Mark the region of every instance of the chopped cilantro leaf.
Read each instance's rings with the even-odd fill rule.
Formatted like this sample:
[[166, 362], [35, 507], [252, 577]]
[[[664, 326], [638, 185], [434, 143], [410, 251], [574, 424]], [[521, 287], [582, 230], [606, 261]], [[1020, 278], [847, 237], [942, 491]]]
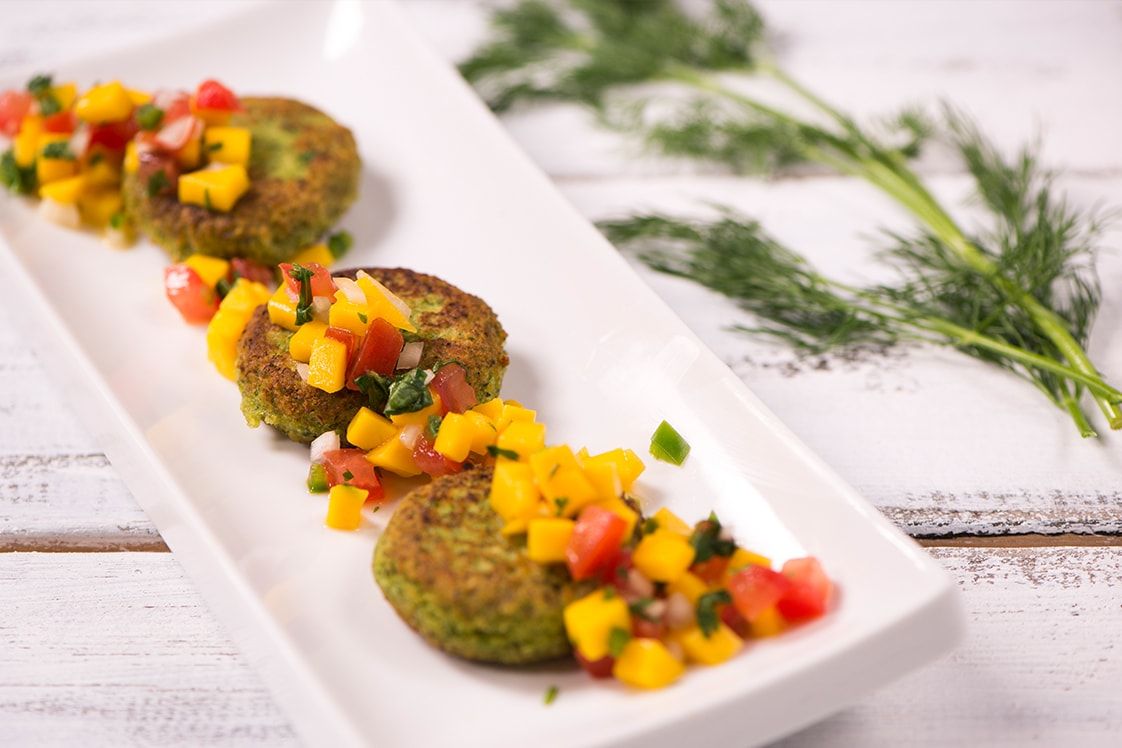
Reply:
[[53, 76], [48, 74], [39, 74], [32, 77], [27, 84], [27, 90], [36, 97], [40, 96], [48, 92], [53, 84]]
[[555, 685], [551, 685], [546, 691], [543, 700], [545, 705], [551, 705], [556, 699], [559, 693], [559, 687]]
[[501, 448], [495, 445], [491, 445], [487, 447], [488, 454], [495, 458], [502, 457], [508, 459], [517, 461], [519, 458], [519, 454], [515, 451], [507, 449]]
[[295, 325], [300, 326], [312, 320], [312, 283], [313, 271], [295, 262], [289, 271], [289, 276], [299, 284], [299, 295], [295, 319]]
[[223, 145], [221, 142], [214, 142], [207, 145], [207, 149], [208, 153], [216, 152], [222, 149]]
[[568, 497], [554, 497], [554, 503], [556, 507], [556, 516], [562, 516], [564, 512], [566, 506], [569, 504], [570, 500]]
[[353, 237], [348, 231], [341, 231], [330, 235], [327, 240], [327, 247], [334, 258], [338, 259], [350, 249], [353, 245]]
[[27, 194], [33, 191], [35, 183], [35, 173], [34, 168], [24, 169], [19, 166], [15, 159], [13, 151], [9, 149], [0, 156], [0, 183], [12, 192], [20, 194]]
[[166, 174], [163, 170], [159, 170], [152, 173], [149, 177], [147, 183], [147, 193], [149, 197], [154, 197], [170, 186], [168, 178]]
[[643, 597], [634, 601], [629, 604], [629, 610], [632, 615], [647, 621], [653, 622], [658, 619], [650, 614], [647, 609], [655, 600], [650, 597]]
[[368, 323], [368, 316], [362, 312], [357, 312], [357, 316], [362, 323], [364, 324]]
[[728, 591], [724, 589], [720, 589], [703, 594], [697, 599], [696, 612], [697, 623], [704, 636], [707, 638], [719, 628], [720, 620], [717, 609], [719, 605], [732, 603], [732, 599]]
[[56, 141], [48, 143], [42, 150], [42, 154], [44, 158], [52, 159], [71, 160], [75, 160], [76, 157], [70, 149], [69, 141]]
[[427, 384], [425, 370], [417, 368], [396, 376], [389, 386], [384, 414], [388, 416], [419, 411], [434, 403]]
[[427, 419], [426, 431], [430, 439], [435, 439], [439, 431], [443, 419], [437, 415], [432, 415]]
[[369, 407], [377, 412], [382, 412], [388, 398], [391, 379], [375, 372], [367, 372], [355, 378], [355, 385], [367, 396]]
[[346, 481], [351, 481], [354, 477], [353, 473], [349, 470], [345, 470], [342, 475], [343, 479]]
[[618, 658], [622, 653], [624, 648], [632, 637], [629, 630], [619, 627], [613, 627], [610, 632], [609, 637], [609, 654], [614, 658]]
[[164, 111], [160, 108], [150, 103], [147, 103], [140, 106], [136, 111], [136, 119], [137, 123], [142, 130], [155, 130], [161, 123], [164, 116]]
[[690, 538], [690, 543], [695, 551], [695, 564], [707, 561], [715, 556], [729, 558], [736, 550], [736, 543], [722, 537], [722, 526], [715, 513], [711, 513], [709, 519], [698, 522]]
[[121, 229], [124, 225], [125, 219], [125, 215], [122, 211], [117, 211], [110, 217], [109, 222], [110, 227], [117, 230]]
[[651, 535], [659, 529], [659, 523], [655, 518], [652, 517], [645, 519], [642, 525], [642, 535]]

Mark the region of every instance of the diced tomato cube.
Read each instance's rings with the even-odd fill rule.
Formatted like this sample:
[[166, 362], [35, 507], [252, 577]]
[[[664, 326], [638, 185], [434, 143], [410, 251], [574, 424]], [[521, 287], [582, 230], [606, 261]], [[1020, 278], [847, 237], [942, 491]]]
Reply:
[[693, 574], [709, 584], [714, 584], [722, 580], [729, 563], [729, 557], [714, 555], [705, 561], [693, 564], [690, 569]]
[[728, 587], [736, 609], [746, 621], [752, 622], [763, 612], [776, 605], [789, 589], [792, 583], [783, 574], [762, 566], [749, 565], [731, 577]]
[[346, 386], [357, 391], [356, 378], [371, 371], [384, 376], [392, 376], [404, 344], [403, 336], [398, 329], [384, 319], [374, 318], [369, 326], [349, 371]]
[[135, 122], [131, 119], [124, 121], [90, 126], [89, 148], [99, 145], [108, 150], [116, 152], [125, 150], [127, 144], [136, 133], [137, 129]]
[[[144, 185], [150, 197], [166, 194], [173, 194], [177, 188], [179, 173], [178, 165], [173, 157], [155, 151], [143, 150], [139, 154], [139, 161], [137, 177], [141, 185]], [[157, 176], [157, 172], [163, 172], [163, 178]]]
[[183, 264], [174, 264], [165, 268], [164, 281], [166, 295], [187, 322], [193, 324], [205, 324], [213, 317], [219, 306], [219, 300], [216, 293], [207, 285], [193, 268]]
[[77, 117], [70, 111], [61, 111], [44, 118], [42, 124], [44, 132], [57, 133], [73, 133], [77, 126]]
[[473, 387], [466, 381], [466, 372], [460, 365], [452, 363], [443, 366], [438, 370], [430, 384], [431, 389], [440, 395], [444, 412], [463, 413], [477, 404], [477, 399]]
[[375, 468], [366, 458], [366, 454], [362, 449], [348, 449], [329, 450], [323, 454], [323, 460], [329, 486], [340, 485], [348, 485], [369, 491], [367, 501], [384, 499], [384, 491]]
[[660, 619], [654, 620], [648, 620], [640, 615], [634, 615], [632, 618], [632, 635], [638, 638], [645, 638], [662, 639], [667, 632], [668, 628], [665, 622]]
[[14, 137], [19, 131], [24, 117], [29, 114], [34, 98], [29, 92], [16, 90], [7, 90], [0, 94], [0, 133], [9, 137]]
[[616, 557], [616, 553], [620, 546], [627, 526], [625, 520], [609, 510], [596, 506], [587, 506], [582, 511], [575, 525], [566, 550], [566, 559], [571, 576], [578, 581], [594, 576]]
[[[332, 297], [337, 290], [328, 270], [317, 263], [305, 263], [304, 267], [313, 273], [311, 281], [313, 296]], [[280, 267], [285, 282], [288, 288], [294, 295], [299, 294], [301, 283], [291, 276], [291, 270], [293, 266], [291, 263], [281, 263]]]
[[268, 286], [273, 286], [277, 280], [272, 267], [247, 258], [233, 258], [229, 261], [231, 266], [229, 279], [232, 283], [236, 276]]
[[332, 338], [344, 344], [346, 348], [346, 361], [352, 361], [358, 341], [356, 336], [352, 331], [335, 327], [328, 327], [325, 333], [326, 337]]
[[216, 80], [208, 79], [200, 84], [195, 95], [195, 102], [198, 109], [218, 111], [235, 111], [240, 109], [240, 103], [237, 97], [232, 91]]
[[412, 456], [415, 464], [419, 469], [432, 477], [437, 477], [457, 473], [462, 470], [463, 464], [449, 459], [435, 450], [433, 442], [426, 434], [422, 433], [415, 444]]
[[779, 612], [787, 621], [794, 622], [809, 620], [820, 616], [827, 610], [833, 590], [833, 585], [816, 558], [810, 557], [788, 560], [783, 566], [782, 574], [790, 583], [777, 604]]
[[603, 567], [600, 578], [603, 583], [616, 587], [618, 591], [625, 592], [628, 586], [628, 575], [633, 566], [631, 549], [622, 547], [617, 549], [615, 555]]
[[614, 665], [614, 658], [609, 655], [594, 661], [590, 661], [583, 657], [579, 651], [574, 650], [575, 655], [582, 668], [592, 677], [598, 679], [611, 678]]

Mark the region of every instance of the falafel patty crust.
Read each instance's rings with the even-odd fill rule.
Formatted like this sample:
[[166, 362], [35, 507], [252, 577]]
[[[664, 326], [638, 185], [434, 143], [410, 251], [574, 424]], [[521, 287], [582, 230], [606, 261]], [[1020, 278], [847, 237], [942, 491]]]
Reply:
[[480, 468], [440, 478], [411, 492], [400, 502], [375, 548], [372, 572], [385, 597], [402, 619], [431, 644], [449, 653], [469, 660], [510, 665], [535, 663], [564, 657], [572, 651], [563, 624], [563, 607], [578, 596], [581, 587], [572, 583], [565, 568], [532, 562], [524, 551], [524, 540], [501, 536], [503, 521], [488, 503], [492, 469]]
[[[367, 268], [363, 269], [411, 307], [411, 321], [418, 329], [411, 338], [424, 343], [419, 367], [428, 369], [441, 362], [461, 363], [480, 403], [497, 396], [509, 360], [504, 348], [506, 334], [493, 310], [482, 300], [437, 277], [407, 269]], [[365, 394], [346, 389], [331, 394], [306, 384], [296, 371], [296, 363], [289, 353], [289, 342], [293, 333], [271, 322], [265, 306], [257, 308], [238, 344], [237, 382], [242, 395], [242, 410], [249, 426], [256, 427], [263, 423], [273, 426], [295, 441], [307, 443], [329, 430], [343, 432], [358, 409], [367, 403]], [[354, 278], [358, 269], [337, 272], [332, 275]]]
[[152, 196], [136, 174], [126, 174], [122, 187], [125, 211], [144, 234], [179, 261], [196, 252], [219, 257], [245, 257], [271, 265], [286, 261], [303, 249], [317, 242], [338, 220], [356, 198], [361, 164], [352, 132], [322, 112], [302, 102], [284, 98], [242, 98], [244, 110], [231, 117], [230, 126], [248, 127], [253, 138], [249, 166], [250, 188], [228, 213], [215, 212], [199, 206], [180, 203], [175, 193]]

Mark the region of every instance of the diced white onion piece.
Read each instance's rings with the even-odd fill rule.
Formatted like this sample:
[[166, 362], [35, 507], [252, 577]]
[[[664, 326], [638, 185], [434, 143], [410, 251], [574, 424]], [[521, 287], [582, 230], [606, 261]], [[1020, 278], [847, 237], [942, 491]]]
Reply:
[[46, 220], [66, 228], [77, 229], [81, 224], [81, 219], [77, 206], [73, 204], [63, 204], [49, 198], [43, 198], [40, 203], [38, 209], [39, 215]]
[[74, 132], [69, 141], [69, 147], [71, 152], [77, 157], [82, 157], [86, 152], [89, 146], [90, 138], [90, 129], [84, 124]]
[[418, 341], [414, 341], [405, 344], [403, 347], [395, 368], [398, 369], [414, 369], [419, 365], [423, 350], [423, 342]]
[[104, 232], [103, 239], [107, 246], [116, 249], [129, 249], [134, 243], [133, 237], [129, 231], [119, 228], [107, 227]]
[[415, 446], [422, 433], [422, 429], [420, 425], [415, 424], [411, 424], [402, 428], [401, 432], [399, 437], [403, 445], [412, 450]]
[[378, 281], [364, 271], [360, 270], [355, 277], [366, 277], [402, 315], [407, 319], [411, 316], [412, 310], [406, 303]]
[[347, 300], [353, 303], [363, 305], [367, 303], [366, 295], [354, 280], [346, 277], [335, 277], [333, 280], [337, 289], [343, 293]]
[[425, 385], [429, 384], [435, 377], [435, 373], [431, 370], [425, 370]]
[[654, 593], [654, 586], [652, 582], [636, 569], [632, 568], [628, 572], [627, 586], [628, 592], [633, 593], [637, 598], [651, 597]]
[[298, 375], [303, 382], [307, 383], [309, 378], [310, 368], [307, 363], [297, 362], [295, 367]]
[[667, 605], [665, 600], [655, 599], [644, 608], [644, 612], [649, 618], [660, 619], [666, 614]]
[[155, 141], [159, 146], [169, 151], [177, 151], [184, 147], [192, 138], [202, 133], [203, 126], [200, 120], [192, 116], [186, 116], [177, 119], [166, 125], [156, 134]]
[[331, 303], [331, 299], [324, 297], [313, 297], [312, 306], [312, 311], [313, 319], [324, 323], [328, 323]]
[[330, 431], [322, 434], [311, 442], [310, 447], [310, 459], [313, 464], [322, 462], [326, 452], [340, 449], [340, 439], [338, 433], [334, 431]]
[[666, 599], [666, 614], [665, 619], [668, 626], [672, 629], [678, 629], [685, 628], [693, 624], [695, 615], [693, 606], [685, 596], [679, 592], [675, 592]]

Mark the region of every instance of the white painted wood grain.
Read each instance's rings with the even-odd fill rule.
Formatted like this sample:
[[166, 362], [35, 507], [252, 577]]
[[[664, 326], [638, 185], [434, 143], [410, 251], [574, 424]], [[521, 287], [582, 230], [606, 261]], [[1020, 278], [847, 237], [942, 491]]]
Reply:
[[[0, 649], [0, 742], [9, 745], [287, 745], [295, 742], [286, 722], [199, 599], [171, 555], [154, 553], [54, 554], [0, 554], [0, 628], [7, 645]], [[968, 641], [956, 654], [874, 695], [860, 705], [788, 740], [791, 746], [995, 745], [1110, 745], [1122, 728], [1122, 655], [1117, 640], [1122, 582], [1122, 548], [964, 549], [934, 549], [962, 589], [971, 623]], [[564, 709], [564, 693], [551, 708]]]

